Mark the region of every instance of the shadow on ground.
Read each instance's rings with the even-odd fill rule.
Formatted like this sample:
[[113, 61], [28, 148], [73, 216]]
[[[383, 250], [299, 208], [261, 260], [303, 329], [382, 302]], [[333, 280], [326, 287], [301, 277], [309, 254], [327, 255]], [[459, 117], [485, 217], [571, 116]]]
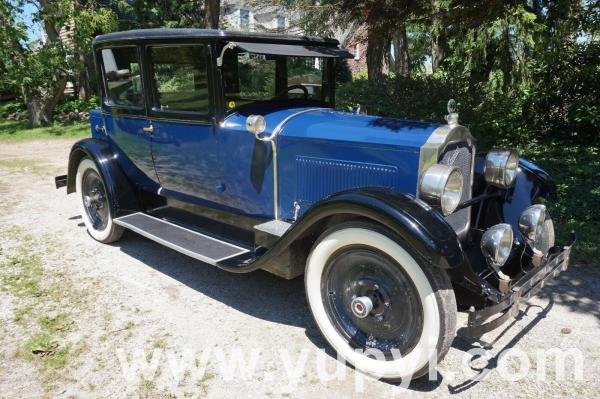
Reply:
[[[235, 274], [226, 272], [159, 245], [129, 231], [116, 245], [125, 253], [143, 262], [150, 267], [174, 279], [199, 292], [249, 315], [273, 322], [305, 328], [306, 335], [318, 348], [325, 348], [330, 356], [335, 357], [335, 353], [328, 345], [313, 322], [305, 297], [303, 277], [290, 280], [284, 280], [261, 270], [246, 274]], [[487, 363], [487, 369], [492, 370], [497, 366], [501, 352], [514, 346], [547, 315], [555, 305], [566, 306], [572, 312], [594, 314], [600, 321], [600, 273], [596, 266], [570, 267], [569, 272], [561, 274], [557, 280], [544, 288], [538, 296], [548, 300], [546, 307], [532, 305], [523, 307], [524, 314], [534, 315], [533, 319], [527, 318], [528, 324], [518, 332], [510, 327], [519, 320], [510, 322], [506, 326], [491, 334], [491, 351], [498, 354]], [[411, 382], [409, 389], [416, 391], [427, 392], [433, 391], [443, 383], [443, 375], [438, 374], [437, 379], [431, 380], [426, 377]], [[463, 392], [478, 384], [477, 376], [481, 377], [485, 370], [472, 367], [475, 376], [455, 385], [448, 385], [448, 393], [455, 394]], [[476, 341], [458, 337], [454, 340], [452, 348], [464, 352], [482, 346]], [[505, 335], [512, 337], [508, 343], [499, 347], [495, 342]]]

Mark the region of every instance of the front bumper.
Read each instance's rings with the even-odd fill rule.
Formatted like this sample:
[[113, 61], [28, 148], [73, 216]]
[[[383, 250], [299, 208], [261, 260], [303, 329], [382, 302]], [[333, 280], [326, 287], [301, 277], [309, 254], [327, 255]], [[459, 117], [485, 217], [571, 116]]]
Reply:
[[531, 270], [522, 277], [511, 287], [509, 292], [497, 303], [479, 310], [470, 309], [467, 325], [458, 331], [459, 335], [471, 337], [479, 337], [484, 334], [499, 327], [511, 318], [517, 317], [520, 312], [520, 304], [534, 296], [544, 286], [546, 282], [554, 278], [563, 271], [567, 270], [569, 263], [571, 251], [575, 241], [575, 234], [572, 233], [571, 244], [562, 247], [556, 246], [551, 249], [545, 263]]

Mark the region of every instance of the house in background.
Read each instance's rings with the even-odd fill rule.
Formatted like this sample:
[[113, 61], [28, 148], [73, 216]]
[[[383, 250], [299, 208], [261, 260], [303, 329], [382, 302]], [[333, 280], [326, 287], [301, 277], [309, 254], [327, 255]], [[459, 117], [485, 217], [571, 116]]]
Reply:
[[[298, 25], [300, 18], [297, 12], [284, 7], [274, 6], [253, 6], [251, 2], [240, 0], [223, 0], [221, 8], [221, 29], [254, 32], [274, 32], [299, 35], [306, 34]], [[353, 74], [366, 70], [366, 41], [362, 32], [351, 32], [349, 30], [335, 35], [342, 45], [355, 55], [354, 59], [348, 60], [348, 64]]]
[[265, 6], [257, 7], [253, 6], [248, 2], [237, 0], [227, 0], [222, 2], [221, 15], [221, 25], [223, 29], [253, 32], [275, 32], [297, 34], [302, 34], [300, 29], [293, 27], [297, 24], [292, 23], [297, 20], [297, 16], [292, 12], [281, 7], [275, 6]]

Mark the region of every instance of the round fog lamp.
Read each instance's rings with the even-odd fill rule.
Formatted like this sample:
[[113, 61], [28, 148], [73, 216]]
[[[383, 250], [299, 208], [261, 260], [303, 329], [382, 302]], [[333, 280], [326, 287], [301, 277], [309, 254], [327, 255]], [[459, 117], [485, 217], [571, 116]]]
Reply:
[[509, 150], [493, 150], [488, 153], [485, 160], [484, 175], [486, 182], [499, 188], [505, 189], [510, 187], [513, 183], [517, 175], [519, 160], [517, 153]]
[[435, 164], [428, 168], [421, 179], [420, 188], [420, 197], [429, 203], [439, 208], [445, 216], [451, 214], [458, 206], [462, 197], [463, 183], [463, 177], [461, 172], [458, 168], [447, 165]]
[[543, 227], [546, 217], [546, 207], [542, 204], [536, 204], [525, 209], [520, 215], [518, 225], [521, 232], [530, 243], [534, 243], [539, 234], [542, 232]]
[[486, 230], [483, 235], [481, 241], [481, 250], [489, 265], [493, 267], [499, 272], [498, 268], [504, 265], [508, 259], [512, 248], [513, 238], [513, 232], [512, 228], [509, 224], [502, 223], [493, 226]]

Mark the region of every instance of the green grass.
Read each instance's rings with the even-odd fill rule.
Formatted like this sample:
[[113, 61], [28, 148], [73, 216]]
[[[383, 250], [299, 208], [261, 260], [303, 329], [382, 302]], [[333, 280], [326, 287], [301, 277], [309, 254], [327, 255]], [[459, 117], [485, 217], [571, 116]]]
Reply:
[[22, 250], [17, 254], [9, 257], [0, 264], [0, 268], [2, 272], [0, 276], [1, 289], [8, 292], [18, 298], [29, 297], [40, 297], [45, 294], [41, 286], [43, 271], [42, 262], [38, 256], [29, 254], [26, 250]]
[[25, 343], [23, 357], [32, 360], [35, 356], [41, 360], [41, 365], [44, 370], [52, 370], [63, 369], [67, 364], [69, 352], [69, 347], [65, 346], [61, 347], [57, 341], [49, 334], [42, 332], [34, 335]]
[[36, 174], [42, 174], [47, 173], [47, 168], [43, 166], [41, 161], [32, 159], [0, 159], [0, 167], [22, 172], [28, 172]]
[[[47, 245], [56, 246], [47, 239], [40, 239], [26, 234], [21, 227], [1, 226], [0, 237], [11, 237], [0, 242], [0, 291], [15, 298], [14, 322], [24, 330], [24, 336], [16, 354], [23, 359], [32, 363], [39, 369], [42, 385], [47, 389], [51, 389], [60, 374], [80, 352], [72, 349], [72, 344], [66, 337], [77, 327], [71, 315], [73, 305], [78, 303], [68, 279], [61, 273], [45, 265], [39, 253], [48, 253]], [[2, 334], [4, 326], [0, 326], [0, 334]]]
[[57, 123], [47, 126], [33, 128], [29, 128], [26, 122], [22, 121], [16, 121], [0, 120], [0, 142], [8, 142], [41, 139], [64, 138], [76, 138], [90, 136], [90, 128], [88, 123], [81, 122], [79, 123], [61, 124]]

